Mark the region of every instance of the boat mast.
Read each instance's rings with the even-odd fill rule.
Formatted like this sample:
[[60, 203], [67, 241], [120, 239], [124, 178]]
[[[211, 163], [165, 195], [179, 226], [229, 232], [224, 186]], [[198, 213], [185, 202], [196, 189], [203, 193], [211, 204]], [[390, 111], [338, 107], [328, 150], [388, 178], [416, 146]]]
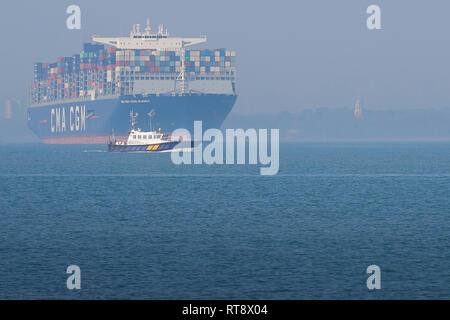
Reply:
[[150, 132], [153, 132], [152, 123], [152, 119], [155, 114], [155, 112], [153, 108], [151, 111], [146, 114], [149, 116], [149, 120]]
[[137, 116], [138, 118], [138, 113], [134, 113], [133, 110], [134, 109], [131, 109], [130, 114], [130, 118], [131, 130], [135, 130], [136, 122]]

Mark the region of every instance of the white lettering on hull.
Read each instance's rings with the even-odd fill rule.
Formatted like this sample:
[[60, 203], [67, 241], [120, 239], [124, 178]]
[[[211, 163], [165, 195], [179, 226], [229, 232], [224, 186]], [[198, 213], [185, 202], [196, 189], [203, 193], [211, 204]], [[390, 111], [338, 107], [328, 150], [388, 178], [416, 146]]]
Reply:
[[[68, 127], [70, 132], [74, 132], [86, 131], [86, 109], [85, 104], [81, 106], [71, 106], [68, 111], [69, 117], [68, 115], [69, 120]], [[60, 132], [67, 132], [66, 115], [66, 111], [64, 107], [60, 108], [52, 108], [50, 117], [51, 127], [51, 133]]]

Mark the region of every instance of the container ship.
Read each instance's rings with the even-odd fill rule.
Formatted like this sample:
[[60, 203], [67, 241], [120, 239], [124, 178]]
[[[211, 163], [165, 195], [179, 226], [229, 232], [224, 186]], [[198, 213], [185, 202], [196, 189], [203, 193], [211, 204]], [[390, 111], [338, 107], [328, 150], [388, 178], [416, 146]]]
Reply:
[[150, 112], [154, 113], [154, 125], [169, 132], [179, 128], [184, 128], [192, 131], [194, 121], [201, 120], [204, 128], [219, 128], [233, 107], [237, 98], [236, 89], [236, 51], [222, 49], [193, 49], [188, 47], [206, 42], [206, 37], [190, 38], [171, 37], [165, 28], [160, 24], [156, 33], [152, 32], [149, 19], [142, 31], [139, 24], [134, 25], [129, 37], [108, 37], [92, 36], [92, 43], [85, 43], [82, 52], [69, 57], [59, 57], [56, 63], [36, 63], [34, 67], [34, 80], [31, 86], [29, 106], [27, 110], [27, 122], [29, 127], [44, 143], [55, 144], [105, 144], [113, 131], [117, 138], [127, 138], [131, 127], [127, 117], [131, 111], [144, 115]]

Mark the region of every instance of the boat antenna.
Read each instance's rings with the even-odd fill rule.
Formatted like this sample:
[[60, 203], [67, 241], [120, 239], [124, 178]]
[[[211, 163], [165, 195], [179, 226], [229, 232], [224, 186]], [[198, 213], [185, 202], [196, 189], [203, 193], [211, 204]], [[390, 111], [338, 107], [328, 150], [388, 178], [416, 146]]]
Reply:
[[138, 116], [138, 113], [134, 113], [133, 110], [134, 109], [131, 109], [130, 114], [130, 122], [132, 130], [135, 130], [136, 120]]
[[156, 113], [154, 109], [150, 110], [147, 114], [149, 117], [149, 123], [151, 133], [153, 131], [152, 124], [152, 119]]

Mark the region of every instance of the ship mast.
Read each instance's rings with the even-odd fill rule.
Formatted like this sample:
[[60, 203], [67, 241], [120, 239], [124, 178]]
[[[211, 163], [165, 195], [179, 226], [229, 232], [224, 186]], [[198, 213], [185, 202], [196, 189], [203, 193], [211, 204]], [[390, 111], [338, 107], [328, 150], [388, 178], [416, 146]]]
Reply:
[[185, 62], [186, 50], [184, 46], [181, 49], [180, 60], [181, 58], [181, 70], [177, 77], [175, 84], [175, 92], [177, 92], [177, 91], [182, 94], [186, 93], [188, 90], [188, 83], [186, 80], [186, 73]]
[[138, 115], [138, 113], [134, 113], [132, 109], [130, 112], [130, 118], [131, 130], [135, 130], [136, 122]]
[[151, 111], [146, 114], [149, 116], [149, 122], [150, 132], [154, 131], [153, 130], [152, 123], [152, 118], [153, 118], [155, 114], [155, 110], [153, 108]]

